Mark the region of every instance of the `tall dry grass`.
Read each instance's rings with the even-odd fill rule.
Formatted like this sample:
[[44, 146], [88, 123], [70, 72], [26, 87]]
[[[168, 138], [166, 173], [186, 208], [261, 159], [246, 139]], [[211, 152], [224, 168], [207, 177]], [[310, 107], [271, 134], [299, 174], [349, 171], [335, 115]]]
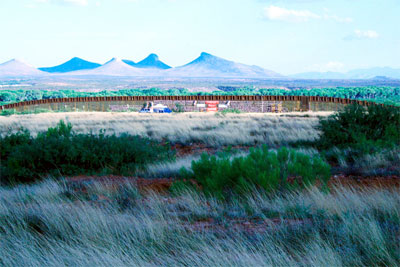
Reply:
[[[5, 266], [214, 266], [396, 266], [400, 264], [400, 235], [400, 195], [398, 190], [368, 189], [361, 191], [339, 188], [333, 193], [325, 194], [316, 189], [280, 196], [271, 197], [257, 192], [243, 200], [224, 203], [197, 193], [188, 191], [175, 198], [153, 193], [141, 195], [134, 186], [128, 183], [119, 186], [117, 190], [110, 190], [109, 186], [94, 183], [85, 185], [88, 193], [77, 193], [69, 183], [46, 181], [40, 184], [16, 187], [12, 189], [0, 188], [0, 265]], [[234, 226], [241, 221], [255, 221], [254, 226], [258, 231], [250, 232]], [[195, 224], [213, 218], [214, 228], [195, 228]], [[280, 217], [281, 223], [275, 221]]]
[[314, 127], [318, 122], [318, 116], [325, 116], [330, 113], [302, 113], [280, 114], [233, 114], [195, 113], [161, 114], [115, 113], [62, 113], [19, 115], [15, 115], [7, 117], [0, 117], [0, 135], [4, 135], [10, 132], [15, 132], [22, 128], [27, 128], [33, 134], [46, 130], [50, 127], [54, 127], [61, 119], [71, 123], [77, 133], [98, 132], [104, 128], [108, 134], [117, 134], [126, 133], [145, 136], [158, 140], [168, 139], [173, 142], [187, 144], [198, 142], [213, 146], [230, 145], [246, 145], [267, 144], [273, 146], [281, 145], [302, 140], [307, 141], [312, 141], [319, 137]]

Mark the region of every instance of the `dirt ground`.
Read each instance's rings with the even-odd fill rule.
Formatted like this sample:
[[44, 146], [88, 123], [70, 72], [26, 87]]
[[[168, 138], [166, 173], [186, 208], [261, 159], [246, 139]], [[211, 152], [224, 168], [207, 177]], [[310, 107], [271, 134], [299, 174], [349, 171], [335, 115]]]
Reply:
[[[173, 178], [155, 178], [148, 179], [137, 177], [128, 177], [112, 175], [107, 176], [76, 176], [67, 178], [68, 182], [79, 184], [85, 183], [98, 182], [108, 185], [112, 188], [116, 185], [127, 182], [135, 184], [141, 192], [151, 191], [162, 192], [167, 192], [174, 181]], [[332, 189], [338, 186], [340, 186], [357, 189], [370, 188], [383, 188], [387, 189], [394, 188], [400, 188], [400, 176], [386, 176], [388, 177], [377, 176], [368, 177], [356, 176], [336, 175], [331, 177], [328, 186]]]

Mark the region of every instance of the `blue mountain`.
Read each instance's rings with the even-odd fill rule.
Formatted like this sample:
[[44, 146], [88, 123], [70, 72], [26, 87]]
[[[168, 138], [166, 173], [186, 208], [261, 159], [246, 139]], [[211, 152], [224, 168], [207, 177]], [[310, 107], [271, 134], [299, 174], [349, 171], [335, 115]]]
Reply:
[[213, 78], [211, 77], [220, 78], [279, 78], [284, 77], [277, 73], [257, 66], [251, 65], [252, 66], [243, 64], [217, 57], [203, 51], [198, 58], [187, 64], [170, 70], [169, 73], [171, 76], [184, 77], [206, 77]]
[[131, 60], [123, 59], [122, 61], [127, 64], [131, 66], [136, 67], [136, 63], [135, 62]]
[[52, 67], [47, 67], [39, 68], [39, 70], [51, 73], [63, 73], [73, 71], [82, 70], [93, 69], [101, 66], [101, 64], [90, 62], [77, 57], [75, 57], [70, 60], [60, 65]]
[[150, 54], [150, 55], [141, 61], [135, 64], [134, 66], [138, 68], [149, 68], [166, 69], [170, 69], [171, 67], [166, 64], [162, 62], [156, 54]]

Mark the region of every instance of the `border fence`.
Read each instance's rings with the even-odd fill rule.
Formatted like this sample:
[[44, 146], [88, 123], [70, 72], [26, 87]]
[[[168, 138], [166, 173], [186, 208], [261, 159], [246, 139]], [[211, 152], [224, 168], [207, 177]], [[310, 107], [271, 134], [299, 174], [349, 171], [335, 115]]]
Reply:
[[330, 97], [310, 96], [272, 96], [250, 95], [190, 95], [188, 96], [117, 96], [95, 97], [59, 98], [36, 100], [27, 101], [16, 103], [8, 104], [0, 106], [2, 110], [13, 109], [17, 111], [34, 111], [38, 109], [45, 109], [57, 111], [137, 111], [150, 103], [166, 105], [172, 109], [179, 107], [179, 111], [189, 112], [192, 111], [207, 111], [203, 108], [206, 102], [212, 101], [218, 103], [219, 110], [228, 109], [236, 109], [245, 112], [292, 112], [297, 111], [301, 112], [308, 111], [335, 111], [342, 110], [346, 105], [353, 104], [358, 104], [363, 106], [378, 105], [383, 105], [372, 102], [350, 99]]

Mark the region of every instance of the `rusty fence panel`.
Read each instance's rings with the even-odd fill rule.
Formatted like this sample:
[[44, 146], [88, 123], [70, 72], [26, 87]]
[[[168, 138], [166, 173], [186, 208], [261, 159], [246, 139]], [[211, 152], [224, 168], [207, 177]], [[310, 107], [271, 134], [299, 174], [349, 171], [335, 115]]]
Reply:
[[266, 101], [299, 102], [303, 103], [303, 106], [310, 102], [333, 103], [337, 105], [340, 104], [346, 105], [353, 104], [358, 104], [363, 106], [380, 105], [384, 104], [378, 104], [370, 101], [349, 99], [333, 97], [309, 96], [284, 96], [266, 95], [268, 96], [250, 95], [192, 95], [190, 96], [116, 96], [94, 97], [61, 98], [35, 100], [31, 100], [17, 103], [2, 105], [0, 109], [11, 109], [21, 107], [44, 104], [63, 103], [71, 103], [82, 102], [86, 103], [91, 102], [110, 102], [131, 101], [135, 102], [146, 101]]

